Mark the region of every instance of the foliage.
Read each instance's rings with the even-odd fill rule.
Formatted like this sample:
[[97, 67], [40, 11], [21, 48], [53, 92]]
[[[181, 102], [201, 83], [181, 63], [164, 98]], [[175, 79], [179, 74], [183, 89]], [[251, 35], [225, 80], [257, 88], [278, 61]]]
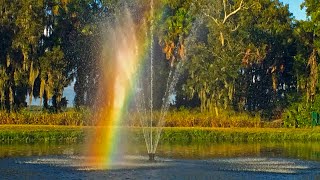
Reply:
[[[68, 1], [62, 0], [52, 1], [42, 0], [38, 1], [34, 0], [19, 1], [19, 2], [4, 0], [0, 2], [0, 36], [1, 40], [0, 51], [0, 72], [1, 76], [0, 87], [0, 108], [8, 111], [17, 110], [26, 106], [26, 95], [29, 94], [29, 104], [31, 104], [33, 96], [40, 97], [41, 102], [45, 109], [53, 109], [57, 112], [61, 110], [61, 101], [63, 98], [63, 91], [76, 77], [77, 81], [75, 89], [77, 93], [76, 105], [87, 104], [80, 99], [87, 99], [92, 103], [93, 97], [84, 97], [83, 94], [91, 95], [94, 93], [88, 91], [95, 88], [88, 87], [88, 77], [93, 82], [97, 75], [95, 59], [97, 54], [91, 53], [92, 49], [98, 48], [93, 46], [94, 39], [97, 39], [97, 27], [98, 19], [104, 16], [102, 13], [109, 4], [105, 2], [93, 0], [79, 1]], [[52, 107], [48, 106], [51, 99]], [[97, 86], [97, 84], [89, 84]]]
[[[218, 110], [221, 112], [219, 117], [216, 117], [214, 113], [203, 113], [199, 111], [195, 110], [179, 109], [181, 110], [175, 110], [169, 111], [165, 119], [164, 126], [167, 127], [198, 127], [231, 128], [257, 128], [262, 127], [267, 128], [265, 127], [279, 128], [283, 126], [282, 120], [278, 120], [270, 122], [266, 121], [262, 121], [259, 114], [252, 115], [245, 113], [241, 113], [228, 110], [222, 110], [224, 109]], [[125, 121], [128, 125], [138, 127], [140, 126], [140, 120], [142, 115], [135, 113], [130, 113], [130, 118], [127, 118], [127, 121]], [[154, 112], [154, 123], [156, 124], [160, 116], [160, 112]]]
[[[255, 128], [251, 129], [245, 128], [164, 128], [161, 137], [160, 143], [173, 143], [177, 144], [182, 143], [196, 143], [209, 142], [213, 143], [218, 142], [238, 142], [236, 143], [245, 142], [254, 142], [258, 141], [265, 142], [285, 142], [289, 141], [302, 142], [316, 142], [320, 140], [320, 132], [318, 128], [312, 130], [308, 129], [285, 129]], [[4, 126], [0, 126], [0, 144], [15, 143], [35, 143], [40, 142], [44, 143], [75, 142], [85, 142], [86, 134], [94, 132], [98, 127], [87, 127], [53, 126], [10, 126], [6, 125]], [[143, 134], [141, 128], [124, 128], [123, 130], [127, 132], [128, 140], [132, 142], [143, 142]]]
[[57, 126], [31, 126], [25, 125], [23, 126], [0, 126], [0, 143], [33, 143], [37, 142], [46, 143], [64, 143], [69, 142], [67, 143], [83, 142], [84, 140], [85, 134], [82, 128], [78, 127], [73, 127], [67, 126], [69, 127]]
[[[168, 75], [178, 62], [183, 62], [185, 69], [176, 89], [176, 103], [172, 106], [196, 108], [190, 112], [185, 110], [169, 113], [167, 126], [250, 127], [265, 126], [264, 121], [282, 119], [287, 127], [305, 127], [310, 125], [309, 116], [310, 112], [319, 110], [317, 97], [319, 90], [320, 20], [319, 1], [307, 0], [301, 6], [306, 8], [308, 19], [300, 21], [295, 20], [289, 11], [289, 7], [278, 0], [183, 0], [170, 0], [155, 1], [154, 18], [150, 12], [150, 5], [148, 0], [126, 1], [126, 7], [121, 0], [53, 0], [28, 0], [20, 1], [0, 0], [0, 109], [9, 112], [18, 112], [27, 106], [27, 96], [30, 106], [33, 98], [39, 98], [45, 115], [48, 111], [58, 113], [55, 115], [49, 115], [52, 119], [45, 121], [33, 113], [28, 117], [26, 112], [5, 114], [0, 118], [2, 123], [85, 124], [90, 122], [77, 122], [77, 118], [64, 122], [54, 119], [61, 116], [62, 107], [66, 102], [62, 91], [73, 82], [76, 95], [74, 102], [77, 108], [91, 107], [95, 104], [102, 71], [99, 62], [104, 42], [104, 21], [115, 16], [121, 16], [124, 8], [130, 9], [134, 22], [139, 30], [147, 30], [146, 26], [154, 25], [154, 50], [155, 59], [154, 70], [160, 74], [155, 78], [155, 109], [160, 109]], [[278, 121], [271, 126], [280, 126], [282, 121]], [[147, 86], [150, 81], [146, 78]], [[22, 119], [14, 120], [17, 116]]]
[[319, 2], [306, 0], [301, 6], [306, 8], [307, 14], [308, 17], [306, 21], [301, 21], [297, 22], [295, 29], [295, 35], [298, 42], [298, 51], [296, 57], [295, 55], [294, 70], [293, 70], [296, 80], [296, 87], [297, 91], [291, 94], [292, 98], [291, 104], [289, 108], [285, 111], [284, 118], [285, 126], [290, 127], [308, 127], [312, 125], [311, 118], [311, 112], [320, 112], [319, 95], [319, 64], [320, 42], [318, 37], [320, 36], [319, 29], [320, 16], [319, 15]]
[[[238, 111], [261, 112], [262, 116], [267, 119], [277, 119], [287, 104], [286, 94], [292, 90], [284, 86], [291, 87], [293, 82], [290, 73], [295, 53], [291, 14], [289, 12], [288, 7], [277, 1], [262, 0], [260, 1], [228, 1], [222, 0], [213, 2], [209, 1], [199, 1], [194, 6], [193, 11], [189, 10], [189, 16], [193, 17], [192, 26], [197, 26], [187, 33], [192, 35], [188, 40], [186, 55], [186, 77], [181, 87], [182, 91], [191, 99], [196, 98], [200, 99], [200, 107], [202, 112], [214, 112], [217, 117], [220, 115], [219, 109], [233, 109]], [[187, 6], [182, 3], [181, 8]], [[177, 10], [175, 15], [180, 15]]]
[[158, 34], [159, 38], [159, 44], [163, 47], [163, 51], [166, 55], [166, 59], [170, 61], [172, 66], [174, 62], [185, 58], [186, 39], [189, 34], [192, 27], [192, 23], [193, 19], [192, 14], [189, 12], [192, 11], [192, 6], [191, 1], [187, 1], [164, 1], [164, 16], [163, 14], [161, 25], [160, 24], [161, 29]]
[[269, 128], [261, 129], [246, 129], [236, 128], [226, 129], [218, 128], [220, 129], [210, 128], [169, 128], [164, 130], [162, 136], [162, 141], [175, 143], [182, 142], [252, 142], [256, 141], [269, 142], [274, 142], [297, 141], [318, 141], [320, 137], [317, 130], [310, 131], [309, 129], [300, 130], [282, 129], [267, 129]]
[[2, 111], [0, 113], [0, 124], [14, 124], [19, 125], [17, 124], [44, 125], [61, 125], [76, 126], [80, 126], [91, 125], [90, 118], [91, 117], [89, 112], [87, 111], [76, 111], [72, 110], [64, 112], [59, 113], [55, 113], [31, 111], [28, 109], [26, 109], [18, 113], [9, 113]]
[[311, 127], [312, 125], [311, 114], [312, 112], [316, 112], [319, 113], [320, 111], [320, 97], [318, 94], [315, 98], [313, 103], [309, 103], [307, 102], [307, 98], [304, 98], [299, 102], [293, 104], [285, 111], [284, 116], [284, 126], [287, 127], [294, 127], [298, 128], [305, 127]]

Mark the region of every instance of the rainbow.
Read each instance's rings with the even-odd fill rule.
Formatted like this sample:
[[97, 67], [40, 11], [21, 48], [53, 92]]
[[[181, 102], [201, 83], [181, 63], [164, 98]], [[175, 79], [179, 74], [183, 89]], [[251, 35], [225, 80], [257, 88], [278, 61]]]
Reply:
[[121, 121], [123, 117], [124, 112], [127, 108], [134, 91], [134, 87], [142, 69], [138, 64], [143, 64], [146, 59], [147, 51], [150, 44], [148, 37], [138, 38], [136, 27], [132, 20], [129, 11], [126, 16], [119, 19], [114, 29], [110, 30], [108, 33], [107, 45], [103, 51], [102, 62], [101, 67], [103, 67], [103, 78], [98, 94], [99, 103], [96, 104], [99, 108], [95, 114], [95, 120], [98, 126], [93, 134], [90, 135], [89, 150], [88, 149], [89, 158], [85, 165], [99, 169], [108, 169], [112, 168], [112, 164], [118, 159], [117, 155], [120, 150], [119, 142]]

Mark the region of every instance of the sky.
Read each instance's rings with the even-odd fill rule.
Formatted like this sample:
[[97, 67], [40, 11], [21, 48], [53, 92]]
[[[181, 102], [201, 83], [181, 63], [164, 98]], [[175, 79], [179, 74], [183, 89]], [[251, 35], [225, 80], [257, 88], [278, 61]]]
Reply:
[[305, 10], [301, 10], [300, 6], [304, 0], [279, 0], [281, 1], [285, 4], [289, 4], [289, 10], [294, 14], [292, 15], [296, 17], [295, 18], [299, 20], [306, 19], [306, 14]]

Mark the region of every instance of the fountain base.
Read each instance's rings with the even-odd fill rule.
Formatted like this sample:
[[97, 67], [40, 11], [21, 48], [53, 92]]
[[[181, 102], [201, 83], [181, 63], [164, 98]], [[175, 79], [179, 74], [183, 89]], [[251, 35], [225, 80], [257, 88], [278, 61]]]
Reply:
[[155, 161], [155, 153], [150, 153], [148, 154], [149, 156], [149, 161]]

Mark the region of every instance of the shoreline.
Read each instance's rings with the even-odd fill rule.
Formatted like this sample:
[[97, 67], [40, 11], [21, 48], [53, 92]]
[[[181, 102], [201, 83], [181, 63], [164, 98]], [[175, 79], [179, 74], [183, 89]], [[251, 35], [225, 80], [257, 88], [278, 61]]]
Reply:
[[[162, 132], [160, 142], [175, 143], [193, 143], [228, 142], [283, 142], [288, 141], [311, 142], [320, 141], [320, 128], [297, 129], [287, 128], [214, 128], [192, 127], [189, 128], [185, 127], [165, 127]], [[50, 143], [59, 142], [74, 143], [83, 142], [87, 139], [89, 134], [95, 132], [95, 128], [106, 128], [106, 132], [109, 127], [78, 126], [64, 126], [42, 125], [0, 125], [0, 144], [15, 143], [34, 143], [38, 142], [43, 143]], [[135, 141], [139, 141], [143, 140], [142, 127], [121, 127], [128, 135], [129, 140]]]

